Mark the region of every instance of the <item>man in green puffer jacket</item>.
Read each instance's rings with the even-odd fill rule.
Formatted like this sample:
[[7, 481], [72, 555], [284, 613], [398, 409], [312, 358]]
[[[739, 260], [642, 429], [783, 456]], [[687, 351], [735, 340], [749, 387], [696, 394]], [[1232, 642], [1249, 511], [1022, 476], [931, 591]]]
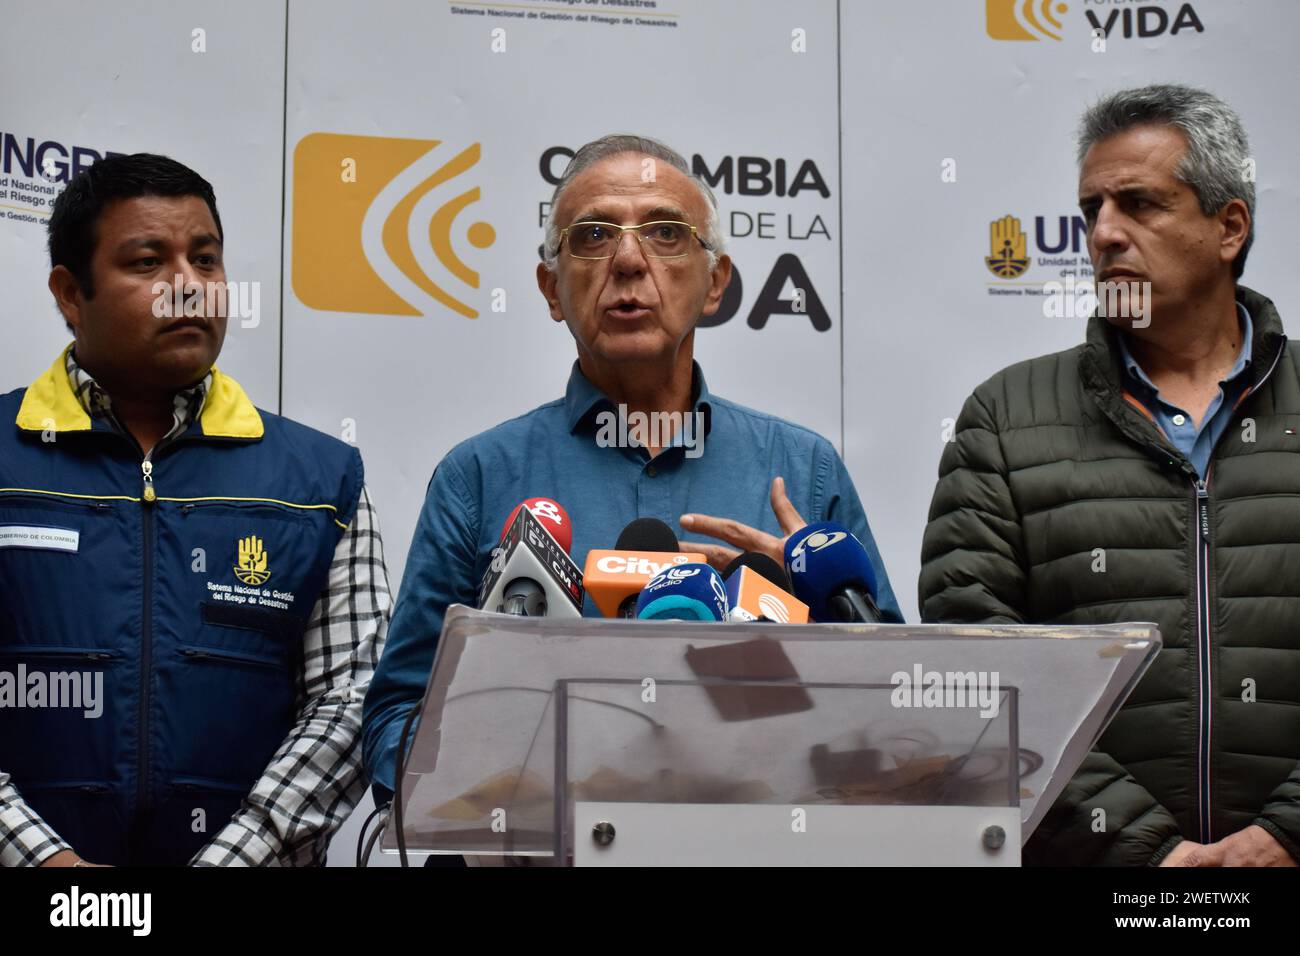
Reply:
[[1008, 367], [977, 388], [960, 413], [954, 441], [945, 449], [924, 538], [919, 593], [923, 620], [947, 622], [1096, 624], [1154, 620], [1165, 641], [1158, 657], [1024, 848], [1026, 863], [1052, 865], [1295, 865], [1300, 852], [1300, 363], [1270, 299], [1237, 284], [1253, 237], [1255, 197], [1248, 142], [1235, 112], [1209, 93], [1178, 86], [1153, 86], [1114, 94], [1087, 111], [1081, 124], [1079, 193], [1100, 300], [1082, 346]]

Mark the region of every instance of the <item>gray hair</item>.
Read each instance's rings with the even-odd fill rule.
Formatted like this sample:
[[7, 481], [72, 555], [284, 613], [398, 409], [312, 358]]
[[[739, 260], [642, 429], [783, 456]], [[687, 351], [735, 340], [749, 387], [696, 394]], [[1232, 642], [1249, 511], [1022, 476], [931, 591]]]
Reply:
[[1169, 125], [1181, 130], [1189, 144], [1175, 175], [1194, 190], [1204, 214], [1213, 215], [1234, 198], [1244, 200], [1252, 218], [1248, 234], [1233, 264], [1233, 278], [1240, 278], [1254, 238], [1255, 186], [1248, 138], [1237, 114], [1225, 103], [1208, 92], [1186, 86], [1158, 84], [1111, 94], [1087, 110], [1080, 123], [1078, 135], [1078, 161], [1081, 165], [1088, 150], [1096, 142], [1141, 125]]
[[588, 143], [580, 148], [569, 162], [556, 186], [544, 224], [544, 243], [541, 250], [543, 263], [549, 272], [556, 269], [560, 237], [555, 215], [563, 194], [579, 174], [599, 162], [614, 156], [630, 153], [641, 154], [664, 162], [683, 173], [699, 191], [706, 202], [706, 221], [699, 231], [707, 249], [709, 270], [714, 269], [725, 241], [720, 225], [717, 199], [707, 183], [693, 173], [683, 156], [663, 143], [648, 137], [628, 134], [610, 134]]

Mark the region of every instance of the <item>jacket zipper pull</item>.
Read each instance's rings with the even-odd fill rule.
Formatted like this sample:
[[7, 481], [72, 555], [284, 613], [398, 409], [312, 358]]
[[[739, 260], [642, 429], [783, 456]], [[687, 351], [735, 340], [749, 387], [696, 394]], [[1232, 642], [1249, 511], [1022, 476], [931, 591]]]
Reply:
[[152, 504], [156, 499], [156, 495], [153, 483], [152, 472], [154, 464], [147, 458], [142, 461], [141, 465], [143, 480], [143, 501], [147, 504]]
[[1203, 541], [1209, 543], [1208, 498], [1208, 491], [1204, 480], [1197, 480], [1196, 487], [1199, 515], [1200, 534]]

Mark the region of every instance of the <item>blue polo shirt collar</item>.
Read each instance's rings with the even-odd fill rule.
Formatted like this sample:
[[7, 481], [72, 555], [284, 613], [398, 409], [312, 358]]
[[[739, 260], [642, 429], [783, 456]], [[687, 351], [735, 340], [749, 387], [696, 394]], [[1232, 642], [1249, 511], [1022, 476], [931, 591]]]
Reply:
[[[579, 427], [591, 422], [600, 410], [616, 410], [616, 404], [582, 374], [579, 363], [575, 360], [567, 383], [564, 402], [568, 427], [571, 434], [577, 431]], [[710, 431], [712, 418], [712, 399], [700, 365], [692, 361], [692, 409], [703, 414], [705, 435]], [[681, 440], [679, 435], [674, 440], [674, 446]]]
[[[1242, 348], [1235, 363], [1222, 383], [1234, 381], [1250, 366], [1252, 360], [1253, 344], [1253, 325], [1249, 311], [1238, 301], [1236, 305], [1240, 317], [1243, 336]], [[1143, 370], [1128, 348], [1127, 335], [1121, 332], [1118, 338], [1123, 365], [1131, 379], [1140, 383], [1153, 394], [1158, 393], [1158, 389]]]

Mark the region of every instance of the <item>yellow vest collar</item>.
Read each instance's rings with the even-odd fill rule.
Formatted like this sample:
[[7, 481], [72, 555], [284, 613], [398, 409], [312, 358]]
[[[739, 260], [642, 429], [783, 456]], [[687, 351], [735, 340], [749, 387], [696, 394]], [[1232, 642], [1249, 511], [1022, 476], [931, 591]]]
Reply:
[[28, 431], [78, 432], [91, 430], [91, 418], [73, 392], [68, 376], [66, 362], [66, 352], [73, 347], [70, 343], [59, 355], [48, 369], [27, 388], [15, 422], [19, 428]]
[[[70, 344], [56, 359], [47, 371], [29, 386], [25, 394], [16, 419], [18, 428], [28, 431], [78, 432], [91, 430], [92, 421], [73, 390], [67, 374], [66, 355]], [[247, 439], [261, 439], [265, 431], [260, 415], [238, 382], [222, 373], [214, 366], [212, 370], [212, 381], [200, 415], [200, 424], [206, 436]]]
[[223, 373], [214, 365], [212, 369], [212, 381], [200, 415], [200, 422], [205, 436], [247, 439], [261, 439], [264, 433], [264, 426], [259, 413], [238, 382]]

